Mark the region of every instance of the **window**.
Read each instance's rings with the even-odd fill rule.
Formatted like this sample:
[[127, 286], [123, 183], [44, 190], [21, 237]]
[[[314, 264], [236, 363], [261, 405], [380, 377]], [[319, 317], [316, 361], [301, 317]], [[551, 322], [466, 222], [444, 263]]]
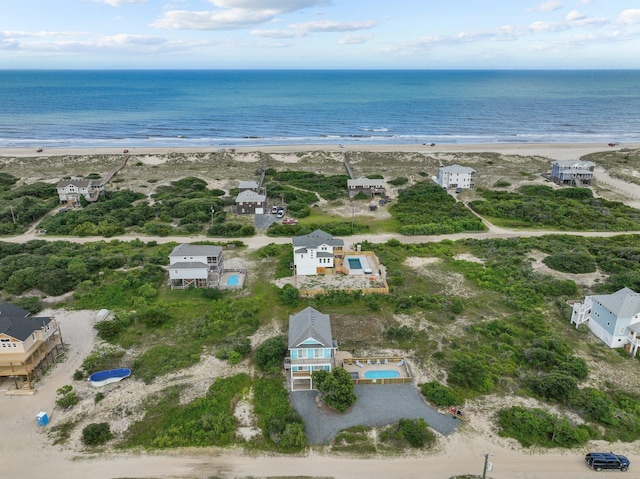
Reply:
[[624, 334], [625, 332], [625, 327], [620, 327], [619, 330], [619, 334]]
[[314, 357], [317, 358], [323, 358], [324, 356], [324, 350], [322, 349], [315, 349], [314, 352]]

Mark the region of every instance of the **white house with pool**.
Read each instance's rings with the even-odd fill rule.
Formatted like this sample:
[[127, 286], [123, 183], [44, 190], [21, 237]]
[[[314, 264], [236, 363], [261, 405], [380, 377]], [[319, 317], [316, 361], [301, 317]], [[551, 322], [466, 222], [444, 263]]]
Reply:
[[246, 270], [238, 269], [225, 269], [224, 257], [222, 247], [213, 245], [197, 245], [182, 243], [174, 248], [169, 256], [169, 284], [172, 289], [203, 288], [242, 288], [246, 274]]
[[329, 274], [333, 273], [336, 264], [341, 262], [344, 252], [344, 241], [333, 236], [321, 230], [317, 230], [307, 235], [297, 236], [292, 239], [294, 258], [294, 275], [310, 275]]

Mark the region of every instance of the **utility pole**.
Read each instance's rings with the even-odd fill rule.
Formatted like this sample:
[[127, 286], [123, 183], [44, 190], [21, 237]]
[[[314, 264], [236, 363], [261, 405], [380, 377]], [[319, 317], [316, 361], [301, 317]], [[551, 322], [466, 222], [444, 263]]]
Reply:
[[489, 464], [488, 460], [489, 454], [487, 453], [485, 453], [484, 458], [485, 456], [484, 466], [483, 470], [482, 479], [486, 479], [486, 475], [488, 468]]
[[14, 225], [16, 222], [16, 218], [14, 212], [13, 206], [11, 205], [9, 205], [11, 212], [12, 218]]
[[214, 216], [215, 210], [212, 206], [211, 209], [211, 224], [212, 228], [214, 224]]
[[355, 209], [355, 205], [352, 205], [352, 217], [351, 230], [353, 234], [354, 226], [354, 219]]

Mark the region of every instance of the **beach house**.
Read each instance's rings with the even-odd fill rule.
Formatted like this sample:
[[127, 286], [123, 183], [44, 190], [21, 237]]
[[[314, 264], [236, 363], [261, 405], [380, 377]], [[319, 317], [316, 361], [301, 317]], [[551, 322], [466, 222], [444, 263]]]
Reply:
[[476, 171], [472, 168], [455, 164], [450, 166], [442, 167], [438, 170], [438, 174], [435, 180], [437, 184], [446, 189], [453, 188], [459, 188], [466, 189], [475, 187], [475, 179]]
[[344, 241], [333, 236], [321, 230], [317, 230], [307, 235], [297, 236], [292, 239], [294, 255], [294, 275], [314, 275], [332, 273], [337, 262], [341, 263], [344, 253]]
[[610, 348], [625, 348], [633, 357], [637, 353], [640, 342], [640, 294], [626, 287], [612, 294], [586, 296], [584, 301], [574, 303], [572, 312], [571, 323], [577, 326], [586, 322], [590, 330]]
[[558, 184], [576, 186], [589, 185], [593, 182], [594, 178], [595, 163], [589, 161], [571, 160], [559, 160], [551, 162], [551, 172], [550, 179]]
[[[59, 353], [64, 351], [64, 345], [58, 323], [52, 317], [29, 317], [29, 312], [10, 303], [4, 302], [0, 304], [0, 377], [13, 377], [16, 390], [25, 386], [33, 390], [33, 380], [44, 373], [49, 366], [55, 363], [55, 359]], [[24, 378], [24, 384], [17, 383], [19, 378]]]
[[266, 202], [266, 196], [251, 190], [244, 190], [238, 194], [235, 200], [235, 208], [237, 214], [265, 214]]
[[356, 179], [347, 179], [347, 186], [348, 192], [350, 199], [361, 193], [367, 196], [379, 195], [384, 196], [386, 191], [385, 188], [385, 181], [382, 179], [371, 179], [364, 177], [360, 177]]
[[79, 204], [80, 196], [84, 197], [87, 201], [92, 202], [97, 200], [103, 188], [100, 181], [94, 182], [94, 180], [81, 178], [71, 178], [59, 180], [56, 187], [60, 203], [75, 204]]
[[291, 391], [300, 390], [313, 390], [312, 372], [319, 370], [331, 371], [335, 366], [335, 355], [337, 348], [337, 343], [332, 337], [330, 318], [328, 314], [324, 314], [311, 307], [307, 308], [295, 314], [289, 316], [288, 344], [289, 356], [287, 365], [290, 369], [290, 381]]
[[184, 289], [189, 287], [202, 288], [209, 288], [218, 286], [221, 278], [224, 272], [224, 265], [223, 252], [221, 246], [203, 245], [195, 245], [183, 243], [174, 248], [169, 256], [169, 283], [172, 289]]

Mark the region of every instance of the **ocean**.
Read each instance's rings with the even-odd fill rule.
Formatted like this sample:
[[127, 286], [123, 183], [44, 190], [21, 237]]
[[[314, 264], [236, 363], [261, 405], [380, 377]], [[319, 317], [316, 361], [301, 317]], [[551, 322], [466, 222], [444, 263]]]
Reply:
[[284, 71], [0, 71], [0, 147], [221, 147], [293, 144], [461, 144], [484, 143], [581, 143], [640, 142], [640, 70], [608, 71]]

